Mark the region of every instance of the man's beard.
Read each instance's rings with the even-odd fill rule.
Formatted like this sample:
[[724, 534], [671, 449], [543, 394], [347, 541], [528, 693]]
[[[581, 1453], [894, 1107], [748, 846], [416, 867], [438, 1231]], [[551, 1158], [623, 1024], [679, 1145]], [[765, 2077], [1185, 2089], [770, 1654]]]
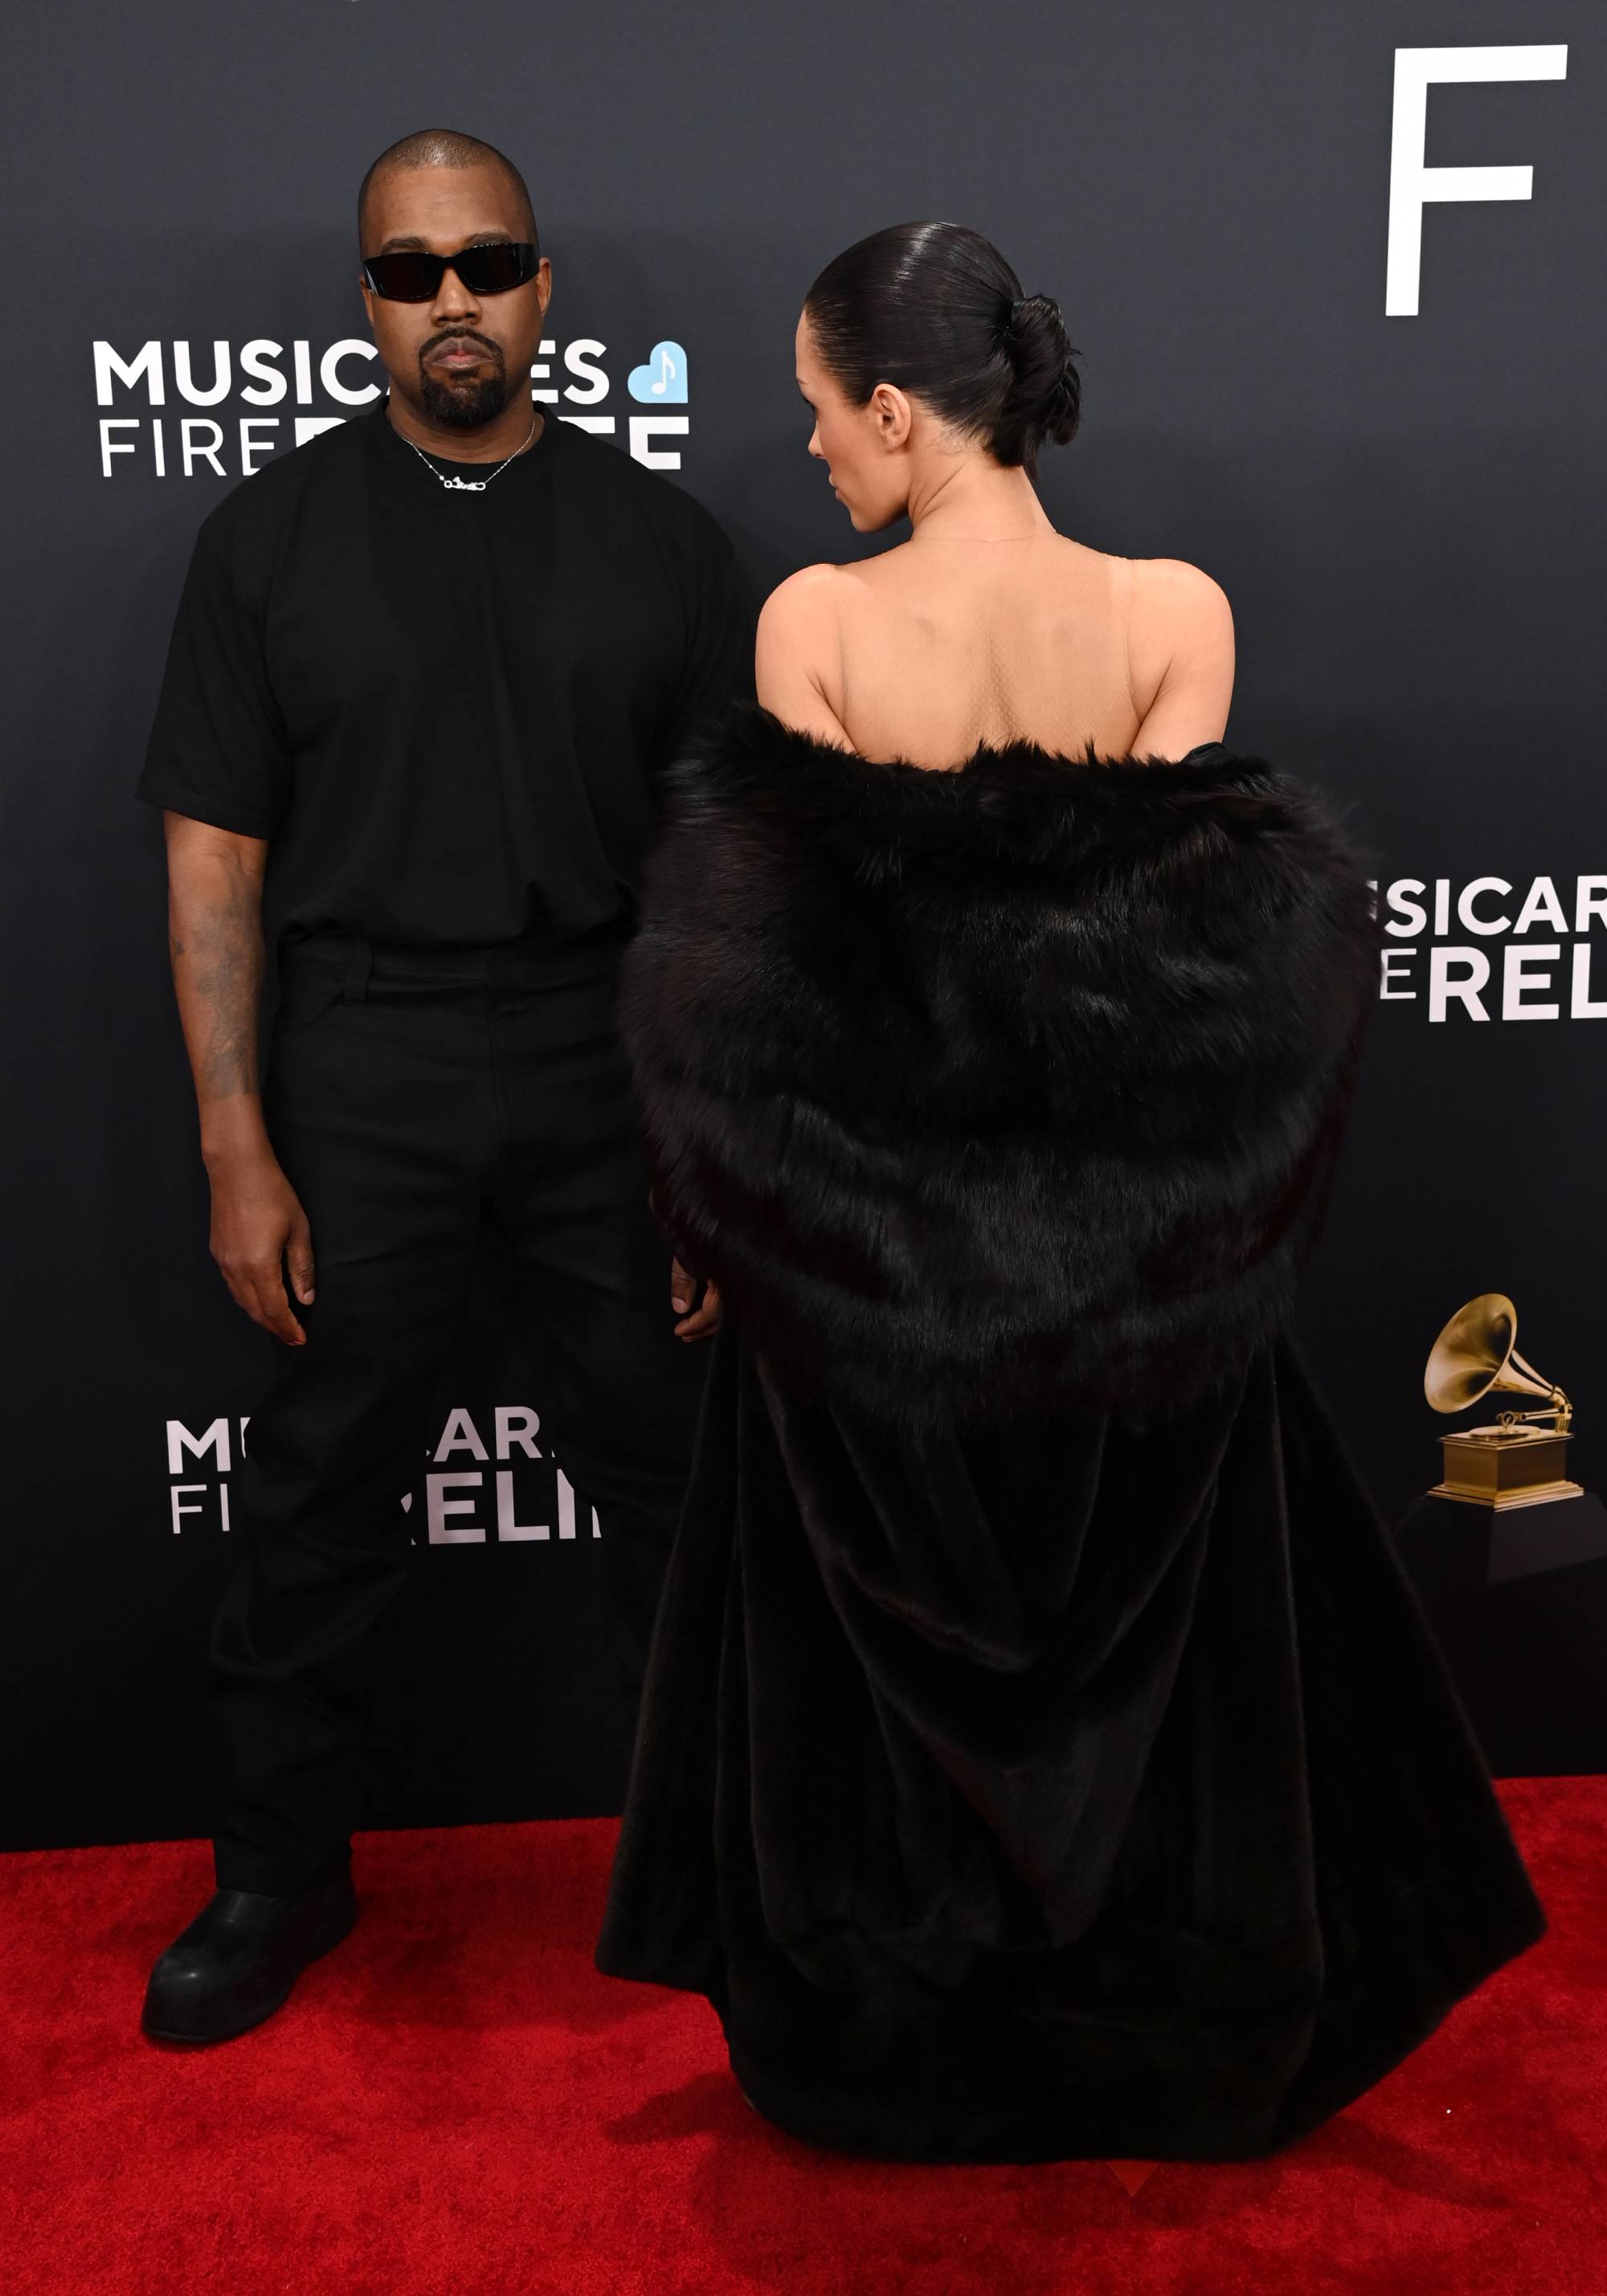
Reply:
[[445, 428], [472, 431], [497, 417], [508, 402], [508, 389], [501, 348], [491, 346], [495, 368], [491, 374], [448, 381], [420, 357], [421, 394], [425, 411], [432, 421]]

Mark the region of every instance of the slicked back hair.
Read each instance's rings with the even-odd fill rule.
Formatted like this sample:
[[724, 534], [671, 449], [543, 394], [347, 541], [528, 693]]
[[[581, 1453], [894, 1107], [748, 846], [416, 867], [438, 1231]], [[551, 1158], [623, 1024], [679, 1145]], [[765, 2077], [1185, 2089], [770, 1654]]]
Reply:
[[920, 397], [962, 436], [979, 439], [1001, 464], [1036, 472], [1038, 451], [1045, 443], [1069, 443], [1078, 426], [1081, 382], [1058, 303], [1044, 295], [1023, 296], [1019, 276], [995, 246], [978, 233], [947, 220], [896, 225], [862, 240], [833, 259], [809, 289], [804, 306], [823, 363], [857, 407], [866, 405], [880, 381]]
[[381, 174], [394, 169], [430, 168], [465, 168], [488, 166], [499, 169], [514, 191], [529, 221], [530, 240], [538, 242], [532, 203], [522, 173], [507, 156], [481, 139], [452, 130], [431, 128], [414, 132], [389, 146], [368, 168], [359, 189], [357, 205], [359, 250], [363, 250], [366, 205], [371, 188]]

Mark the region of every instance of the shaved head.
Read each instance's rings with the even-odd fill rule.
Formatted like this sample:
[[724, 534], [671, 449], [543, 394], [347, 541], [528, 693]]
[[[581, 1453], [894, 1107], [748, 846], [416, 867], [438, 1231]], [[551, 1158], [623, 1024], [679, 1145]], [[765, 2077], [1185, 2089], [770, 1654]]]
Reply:
[[431, 128], [411, 133], [386, 149], [369, 167], [359, 189], [357, 215], [360, 250], [365, 246], [367, 207], [371, 189], [381, 176], [390, 172], [424, 168], [495, 168], [505, 178], [527, 222], [530, 241], [537, 242], [537, 234], [529, 193], [519, 168], [502, 152], [480, 139], [454, 131]]

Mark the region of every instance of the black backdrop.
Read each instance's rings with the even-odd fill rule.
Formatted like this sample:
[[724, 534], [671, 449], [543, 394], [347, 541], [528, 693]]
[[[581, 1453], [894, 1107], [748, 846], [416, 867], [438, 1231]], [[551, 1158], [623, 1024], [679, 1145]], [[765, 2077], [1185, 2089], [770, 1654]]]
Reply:
[[[1303, 1338], [1390, 1517], [1437, 1476], [1439, 1428], [1420, 1394], [1424, 1352], [1450, 1310], [1488, 1287], [1516, 1297], [1525, 1348], [1581, 1405], [1574, 1471], [1600, 1483], [1600, 1210], [1607, 920], [1578, 899], [1607, 892], [1600, 733], [1604, 19], [1583, 0], [1349, 0], [1342, 5], [1004, 0], [754, 10], [745, 0], [534, 9], [506, 0], [273, 0], [257, 10], [62, 0], [9, 30], [7, 417], [5, 954], [6, 1529], [0, 1552], [5, 1844], [38, 1845], [205, 1831], [216, 1779], [200, 1691], [204, 1628], [227, 1562], [218, 1422], [235, 1443], [272, 1349], [233, 1309], [211, 1268], [189, 1088], [166, 975], [159, 824], [130, 794], [193, 530], [247, 460], [294, 449], [296, 423], [342, 415], [373, 377], [354, 281], [353, 194], [366, 160], [401, 132], [437, 123], [486, 135], [525, 167], [556, 276], [547, 375], [556, 413], [611, 422], [619, 449], [664, 456], [726, 523], [757, 585], [857, 545], [806, 454], [790, 347], [802, 288], [832, 251], [884, 222], [947, 215], [987, 231], [1034, 288], [1059, 295], [1085, 357], [1084, 435], [1044, 475], [1052, 514], [1096, 547], [1193, 559], [1222, 580], [1236, 610], [1241, 668], [1229, 738], [1317, 780], [1350, 806], [1386, 888], [1427, 884], [1427, 917], [1390, 909], [1398, 947], [1328, 1236], [1305, 1300]], [[615, 1806], [624, 1753], [603, 1685], [599, 1545], [545, 1460], [496, 1439], [496, 1413], [534, 1404], [531, 1374], [488, 1292], [441, 1395], [415, 1578], [386, 1637], [380, 1821], [575, 1813]], [[1385, 309], [1397, 48], [1506, 48], [1482, 85], [1433, 75], [1422, 159], [1431, 168], [1533, 167], [1532, 199], [1431, 199], [1422, 215], [1419, 308]], [[1562, 1679], [1566, 1726], [1524, 1741], [1529, 1767], [1607, 1767], [1607, 1726], [1588, 1653], [1561, 1623], [1599, 1583], [1586, 1569], [1521, 1622], [1528, 1662]], [[685, 348], [685, 404], [632, 397], [628, 377], [664, 341]], [[1398, 246], [1414, 242], [1409, 115], [1394, 152]], [[1433, 996], [1488, 962], [1481, 1005]], [[498, 1469], [520, 1529], [498, 1536]]]

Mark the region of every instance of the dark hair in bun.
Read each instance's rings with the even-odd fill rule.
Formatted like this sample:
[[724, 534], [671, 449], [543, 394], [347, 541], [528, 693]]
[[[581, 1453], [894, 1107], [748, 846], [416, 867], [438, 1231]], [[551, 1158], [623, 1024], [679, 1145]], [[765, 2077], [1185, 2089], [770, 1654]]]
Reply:
[[1068, 443], [1078, 430], [1081, 386], [1058, 304], [1045, 295], [1023, 296], [1019, 277], [994, 246], [979, 234], [949, 222], [926, 222], [890, 226], [854, 244], [826, 266], [808, 291], [804, 308], [824, 363], [854, 405], [865, 406], [878, 383], [889, 382], [919, 398], [964, 436], [980, 438], [999, 463], [1033, 473], [1044, 442]]

